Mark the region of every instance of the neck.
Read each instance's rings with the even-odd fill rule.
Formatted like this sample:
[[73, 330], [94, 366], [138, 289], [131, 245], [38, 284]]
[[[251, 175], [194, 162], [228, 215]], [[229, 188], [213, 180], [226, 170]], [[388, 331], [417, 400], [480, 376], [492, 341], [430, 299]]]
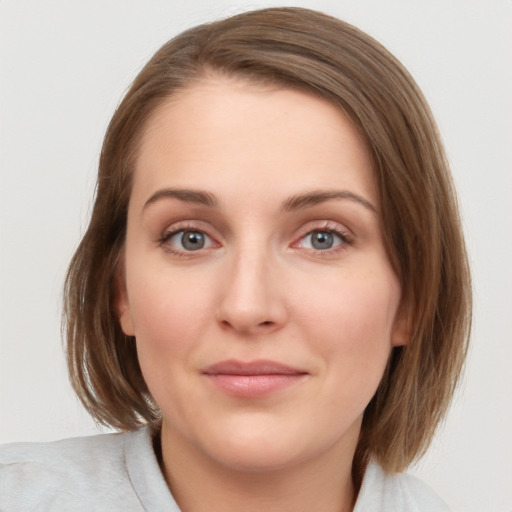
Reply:
[[231, 512], [237, 511], [254, 512], [264, 510], [268, 512], [309, 512], [313, 510], [321, 510], [325, 512], [348, 512], [353, 510], [356, 493], [352, 479], [352, 462], [357, 436], [348, 451], [346, 446], [333, 447], [323, 454], [276, 469], [255, 471], [231, 468], [212, 459], [192, 445], [164, 422], [161, 435], [162, 445], [162, 462], [164, 475], [174, 497], [183, 512]]

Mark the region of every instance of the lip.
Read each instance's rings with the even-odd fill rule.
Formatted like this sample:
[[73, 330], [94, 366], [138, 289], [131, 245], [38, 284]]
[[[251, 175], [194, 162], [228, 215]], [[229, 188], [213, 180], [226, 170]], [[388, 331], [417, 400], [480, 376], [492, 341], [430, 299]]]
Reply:
[[266, 396], [277, 392], [300, 382], [308, 375], [307, 371], [270, 360], [259, 360], [246, 362], [235, 360], [225, 360], [204, 368], [201, 373], [207, 378], [212, 385], [229, 395], [241, 398], [257, 398]]

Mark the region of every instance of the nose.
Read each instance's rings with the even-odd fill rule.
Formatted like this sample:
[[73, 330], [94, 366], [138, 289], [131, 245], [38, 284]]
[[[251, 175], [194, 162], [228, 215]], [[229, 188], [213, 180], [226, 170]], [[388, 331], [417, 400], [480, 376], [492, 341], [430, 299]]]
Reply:
[[268, 254], [262, 251], [258, 254], [242, 252], [234, 256], [232, 260], [226, 263], [228, 268], [225, 274], [225, 282], [221, 283], [220, 299], [217, 314], [217, 319], [224, 328], [232, 329], [240, 333], [251, 334], [269, 333], [278, 329], [285, 324], [287, 317], [287, 311], [278, 273], [279, 273]]

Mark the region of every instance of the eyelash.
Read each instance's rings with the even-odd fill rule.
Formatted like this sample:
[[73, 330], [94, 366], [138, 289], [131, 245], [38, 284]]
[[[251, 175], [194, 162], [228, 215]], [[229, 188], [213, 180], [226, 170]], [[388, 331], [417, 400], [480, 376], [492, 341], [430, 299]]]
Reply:
[[340, 241], [339, 245], [324, 250], [304, 248], [311, 254], [324, 256], [335, 255], [341, 251], [346, 250], [347, 246], [351, 246], [354, 242], [354, 238], [347, 231], [343, 230], [337, 225], [333, 225], [327, 221], [323, 226], [308, 228], [306, 228], [292, 245], [293, 247], [310, 235], [316, 232], [319, 233], [329, 233], [339, 237]]
[[[179, 224], [169, 231], [164, 231], [160, 237], [158, 241], [159, 246], [163, 247], [165, 251], [169, 252], [174, 256], [185, 258], [189, 257], [196, 251], [190, 251], [178, 250], [168, 243], [174, 236], [180, 233], [192, 232], [196, 232], [204, 234], [207, 238], [213, 242], [213, 246], [219, 246], [218, 242], [217, 242], [202, 229], [201, 229], [196, 226], [185, 224]], [[196, 252], [202, 252], [200, 249]]]
[[[339, 252], [346, 249], [346, 247], [352, 245], [354, 241], [353, 237], [345, 231], [336, 226], [331, 226], [329, 222], [323, 226], [306, 229], [296, 240], [298, 240], [292, 244], [292, 248], [307, 237], [316, 232], [323, 233], [330, 233], [340, 238], [340, 243], [332, 248], [323, 250], [306, 248], [304, 249], [311, 253], [328, 256]], [[178, 250], [168, 243], [173, 237], [180, 233], [191, 232], [198, 232], [203, 234], [211, 241], [213, 246], [219, 246], [221, 245], [203, 230], [193, 225], [181, 224], [168, 231], [163, 232], [158, 240], [158, 244], [166, 251], [178, 257], [186, 258], [191, 256], [195, 251]], [[203, 252], [200, 248], [197, 253]]]

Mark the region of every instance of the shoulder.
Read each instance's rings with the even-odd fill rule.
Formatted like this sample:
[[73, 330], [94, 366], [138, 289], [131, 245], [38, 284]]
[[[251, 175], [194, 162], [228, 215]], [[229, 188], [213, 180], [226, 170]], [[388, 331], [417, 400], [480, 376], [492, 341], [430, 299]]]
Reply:
[[377, 510], [384, 512], [450, 512], [447, 506], [429, 486], [414, 476], [404, 473], [387, 474], [377, 463], [371, 461], [366, 471], [354, 512], [373, 512]]
[[95, 508], [94, 499], [101, 499], [103, 504], [112, 503], [126, 504], [126, 510], [141, 510], [136, 495], [132, 492], [125, 457], [125, 445], [128, 440], [134, 441], [150, 434], [143, 431], [121, 434], [106, 434], [94, 436], [68, 439], [46, 443], [15, 443], [0, 446], [0, 509], [10, 511], [39, 509], [50, 510], [102, 510], [107, 508]]

